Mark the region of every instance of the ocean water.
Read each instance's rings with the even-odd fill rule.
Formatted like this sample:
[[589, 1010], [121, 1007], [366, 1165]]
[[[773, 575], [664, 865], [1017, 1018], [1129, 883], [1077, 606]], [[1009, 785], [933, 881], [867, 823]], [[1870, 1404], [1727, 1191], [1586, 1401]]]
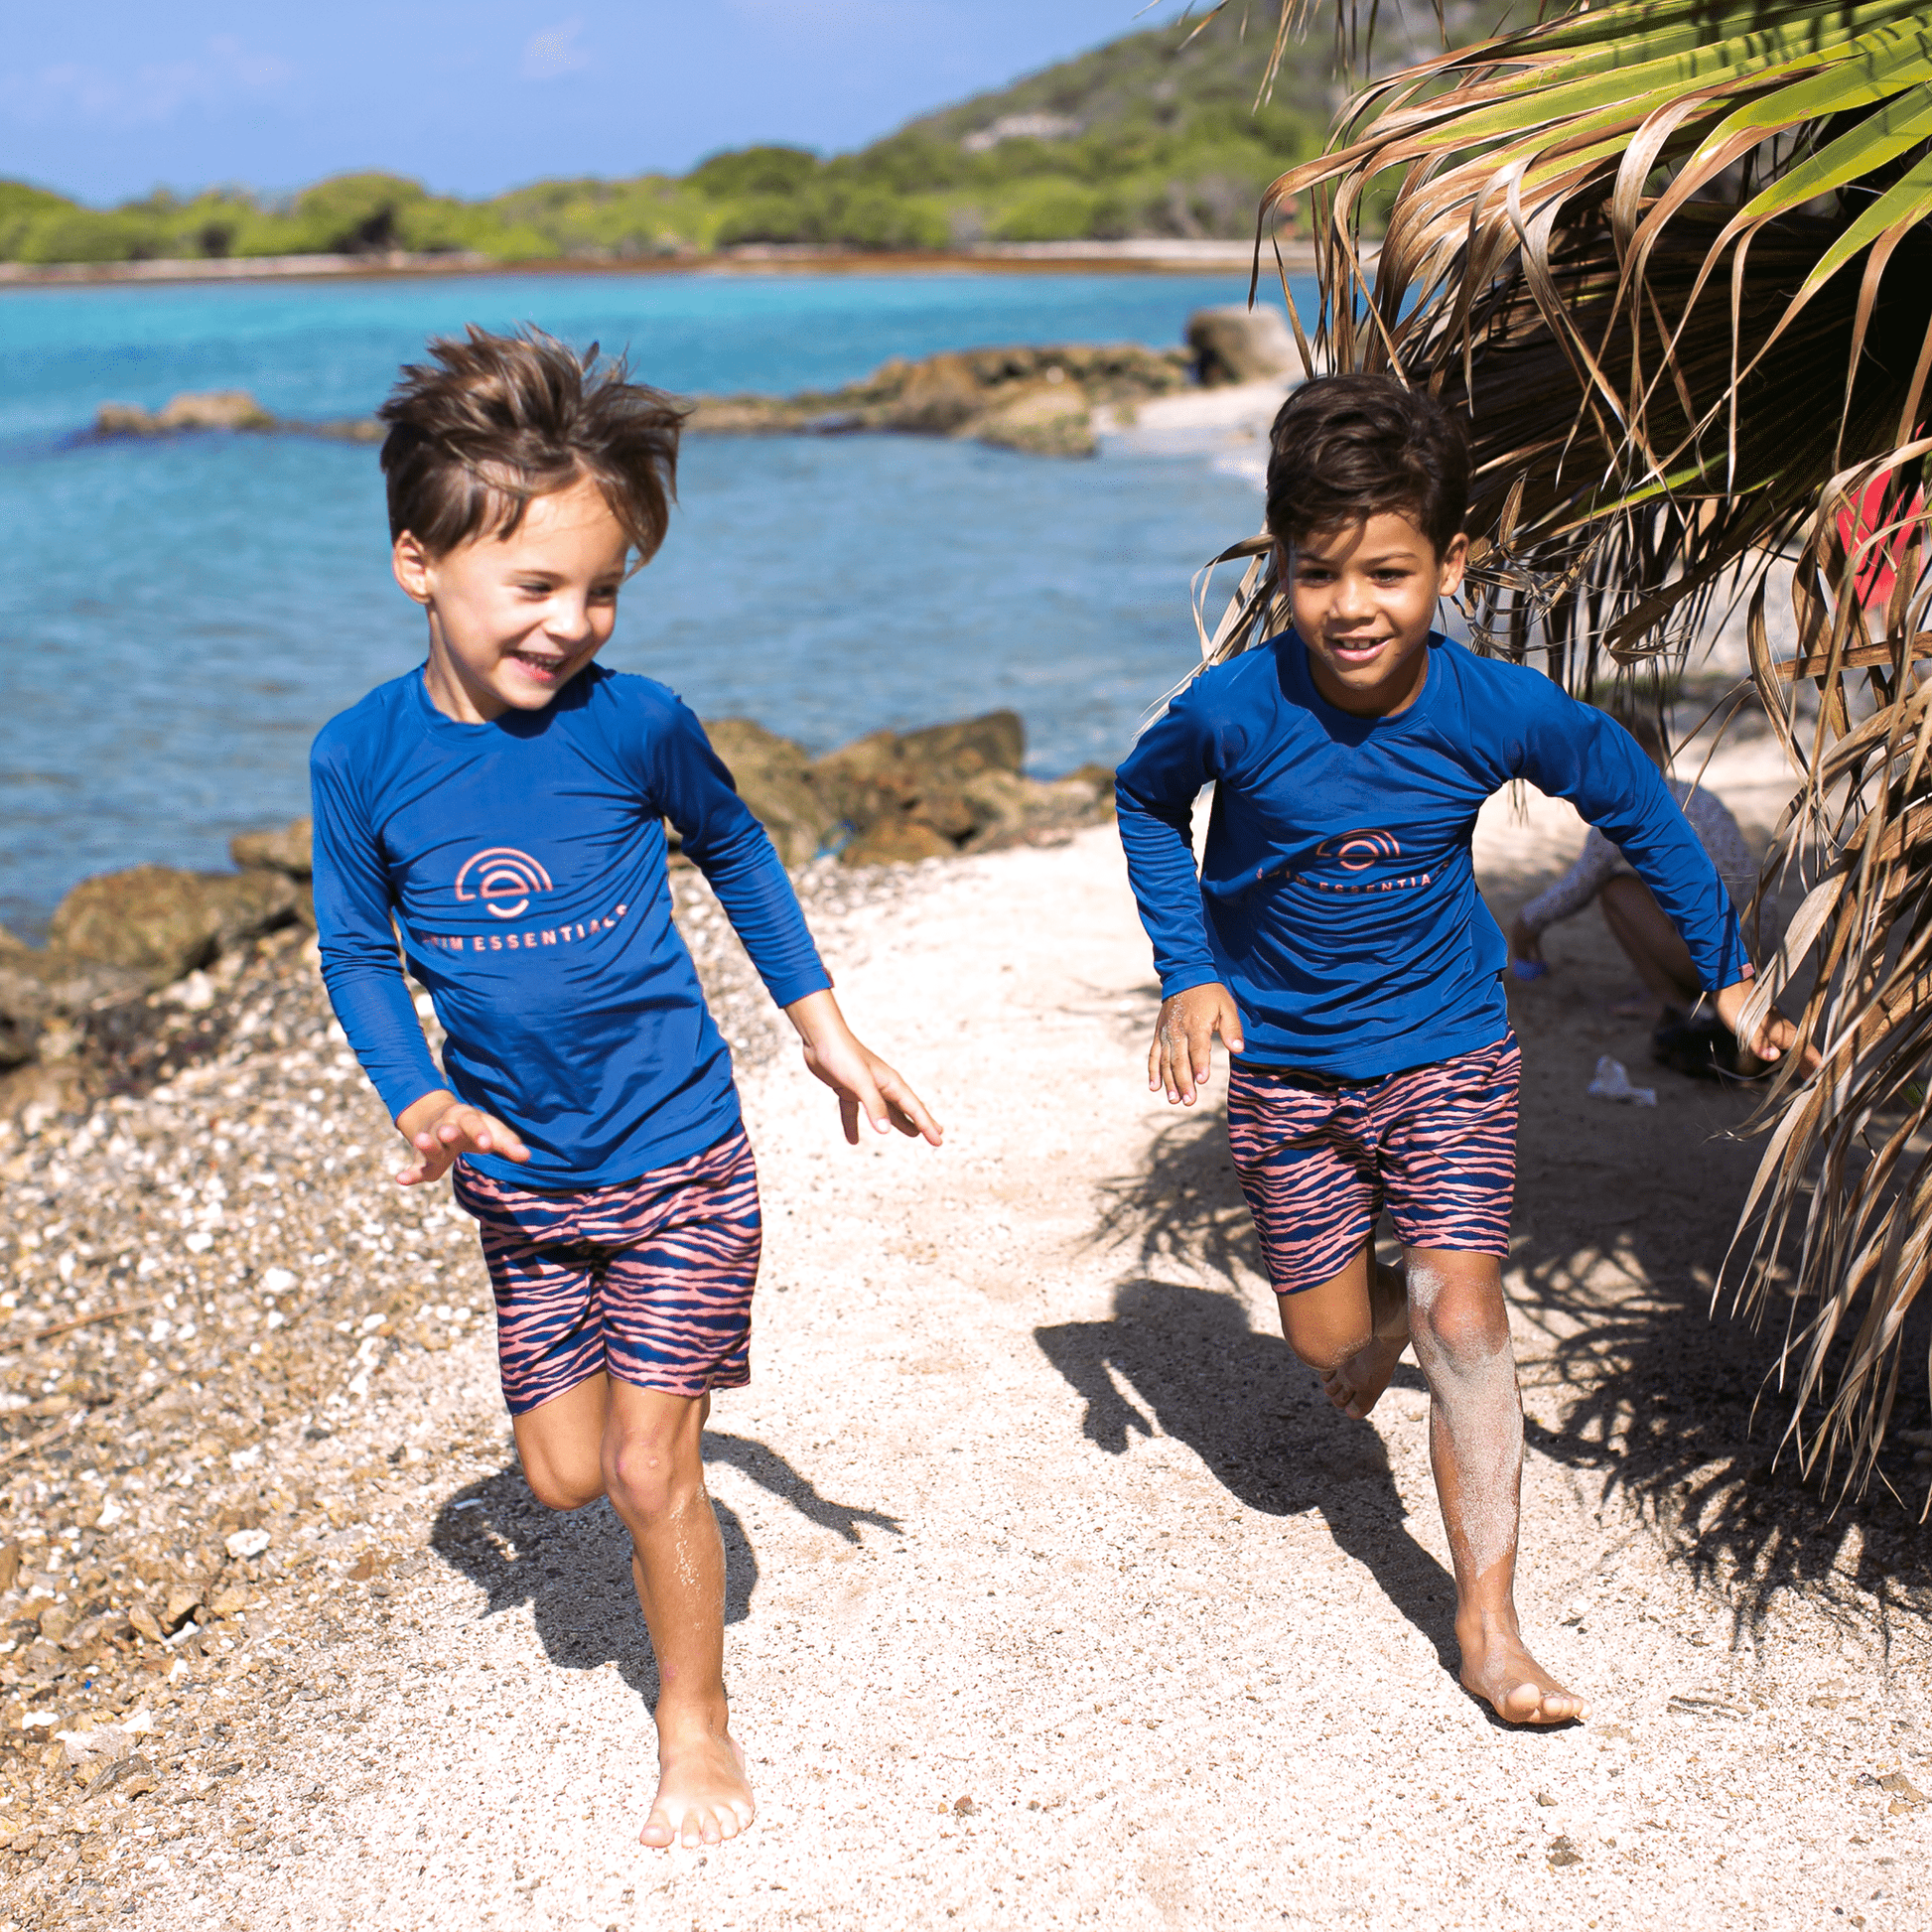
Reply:
[[[0, 291], [0, 922], [35, 935], [64, 891], [89, 872], [146, 861], [219, 867], [229, 834], [307, 810], [306, 751], [317, 728], [371, 686], [421, 660], [423, 621], [392, 584], [374, 448], [244, 435], [99, 444], [83, 434], [101, 400], [158, 405], [181, 389], [246, 387], [278, 415], [367, 413], [429, 335], [530, 320], [573, 342], [628, 350], [637, 375], [678, 391], [789, 390], [852, 380], [890, 356], [1003, 342], [1177, 341], [1191, 309], [1245, 296], [1244, 277], [884, 275], [859, 277], [492, 277], [361, 284]], [[663, 679], [707, 717], [748, 716], [822, 750], [883, 726], [911, 727], [1011, 704], [1028, 720], [1031, 767], [1043, 774], [1122, 755], [1143, 712], [1194, 657], [1187, 579], [1199, 562], [1259, 520], [1256, 488], [1197, 456], [1054, 462], [946, 442], [871, 438], [690, 441], [680, 468], [680, 505], [664, 552], [626, 587], [607, 663]]]

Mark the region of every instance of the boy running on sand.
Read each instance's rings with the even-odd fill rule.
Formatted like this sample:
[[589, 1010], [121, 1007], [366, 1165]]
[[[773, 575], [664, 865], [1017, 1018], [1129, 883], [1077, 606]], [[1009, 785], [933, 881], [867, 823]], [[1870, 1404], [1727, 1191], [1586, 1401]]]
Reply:
[[[699, 1441], [713, 1390], [745, 1385], [760, 1227], [758, 1185], [729, 1058], [671, 915], [664, 819], [713, 886], [769, 992], [798, 1030], [809, 1070], [837, 1093], [847, 1141], [858, 1143], [858, 1115], [937, 1144], [942, 1136], [916, 1095], [846, 1028], [782, 865], [690, 712], [664, 685], [598, 667], [626, 574], [650, 560], [666, 532], [681, 416], [668, 397], [531, 329], [511, 339], [471, 330], [467, 342], [433, 342], [434, 366], [409, 366], [381, 412], [395, 578], [428, 615], [427, 663], [376, 690], [323, 729], [313, 755], [316, 901], [325, 979], [345, 1034], [412, 1151], [397, 1181], [419, 1186], [452, 1171], [457, 1201], [478, 1220], [496, 1305], [502, 1382], [529, 1487], [550, 1508], [579, 1509], [607, 1494], [633, 1538], [632, 1574], [659, 1669], [659, 1786], [641, 1837], [647, 1846], [713, 1844], [745, 1830], [755, 1810], [722, 1682], [724, 1553], [705, 1487]], [[446, 1029], [445, 1076], [432, 1061], [402, 974], [405, 959]]]
[[[1513, 1602], [1523, 1429], [1500, 1268], [1508, 1250], [1520, 1058], [1500, 982], [1507, 948], [1475, 886], [1470, 847], [1478, 806], [1512, 778], [1569, 799], [1621, 849], [1677, 926], [1724, 1023], [1734, 1029], [1750, 972], [1726, 890], [1655, 769], [1623, 730], [1532, 669], [1478, 656], [1431, 630], [1438, 600], [1458, 589], [1466, 560], [1467, 445], [1444, 407], [1388, 377], [1340, 375], [1308, 382], [1285, 404], [1274, 425], [1266, 508], [1294, 627], [1197, 677], [1147, 732], [1118, 774], [1121, 837], [1165, 994], [1148, 1062], [1151, 1087], [1192, 1105], [1217, 1032], [1230, 1052], [1228, 1134], [1290, 1343], [1347, 1416], [1366, 1417], [1411, 1342], [1431, 1391], [1431, 1453], [1454, 1567], [1462, 1684], [1509, 1723], [1556, 1724], [1586, 1716], [1584, 1701], [1554, 1681], [1526, 1650]], [[1369, 1239], [1385, 1205], [1404, 1248], [1404, 1273], [1373, 1266]], [[1190, 842], [1192, 801], [1207, 783], [1216, 790], [1198, 879]], [[1774, 1012], [1753, 1043], [1770, 1060], [1795, 1036]]]

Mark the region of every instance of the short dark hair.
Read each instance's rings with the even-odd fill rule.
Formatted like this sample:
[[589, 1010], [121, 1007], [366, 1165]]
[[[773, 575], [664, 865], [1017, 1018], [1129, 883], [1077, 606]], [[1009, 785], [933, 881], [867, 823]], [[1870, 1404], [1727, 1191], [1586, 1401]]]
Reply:
[[392, 541], [407, 531], [436, 556], [478, 536], [512, 536], [533, 499], [593, 479], [642, 564], [654, 554], [667, 532], [684, 407], [664, 392], [629, 380], [624, 358], [603, 358], [596, 344], [583, 355], [531, 325], [504, 337], [470, 325], [465, 339], [435, 338], [427, 345], [434, 364], [408, 364], [377, 415], [389, 428], [381, 450]]
[[1266, 522], [1270, 532], [1287, 548], [1313, 532], [1392, 511], [1407, 515], [1429, 538], [1439, 558], [1464, 526], [1470, 470], [1467, 434], [1460, 420], [1437, 399], [1386, 374], [1343, 373], [1313, 378], [1291, 393], [1274, 420], [1267, 477]]

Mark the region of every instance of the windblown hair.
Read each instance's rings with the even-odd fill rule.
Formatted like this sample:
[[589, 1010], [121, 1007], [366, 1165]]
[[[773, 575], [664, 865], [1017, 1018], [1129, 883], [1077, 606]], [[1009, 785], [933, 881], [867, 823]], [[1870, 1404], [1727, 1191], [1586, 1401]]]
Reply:
[[467, 340], [433, 339], [428, 345], [434, 364], [409, 364], [377, 415], [389, 428], [381, 452], [392, 540], [408, 531], [434, 556], [481, 536], [510, 537], [533, 499], [593, 479], [635, 551], [638, 567], [652, 558], [667, 532], [683, 408], [665, 392], [629, 381], [625, 360], [602, 358], [596, 344], [583, 355], [531, 325], [506, 337], [468, 326]]
[[1286, 547], [1311, 534], [1386, 512], [1406, 514], [1430, 539], [1439, 558], [1464, 526], [1470, 472], [1467, 436], [1461, 421], [1434, 398], [1386, 374], [1343, 373], [1311, 379], [1292, 393], [1274, 420], [1267, 477], [1266, 521], [1269, 531]]

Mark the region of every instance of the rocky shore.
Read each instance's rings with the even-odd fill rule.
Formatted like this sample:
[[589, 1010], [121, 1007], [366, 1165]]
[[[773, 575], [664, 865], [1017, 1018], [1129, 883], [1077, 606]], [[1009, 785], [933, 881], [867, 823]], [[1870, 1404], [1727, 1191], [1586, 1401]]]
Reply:
[[[385, 1179], [390, 1127], [327, 1008], [312, 935], [300, 920], [229, 944], [148, 1017], [138, 1043], [119, 1054], [91, 1034], [60, 1097], [0, 1125], [0, 1174], [9, 1204], [0, 1249], [0, 1852], [13, 1854], [9, 1886], [58, 1887], [111, 1860], [201, 1834], [235, 1770], [230, 1725], [299, 1715], [335, 1684], [345, 1617], [364, 1630], [388, 1623], [386, 1574], [398, 1549], [421, 1540], [418, 1503], [451, 1461], [422, 1419], [372, 1460], [336, 1443], [376, 1372], [443, 1354], [490, 1319], [472, 1235], [441, 1189], [406, 1195]], [[679, 921], [741, 1069], [759, 1065], [778, 1043], [781, 1029], [710, 890], [689, 866], [672, 875]], [[903, 891], [904, 869], [850, 870], [827, 855], [796, 875], [814, 929], [836, 936], [851, 910]]]
[[[1330, 1925], [1500, 1927], [1645, 1926], [1663, 1903], [1686, 1932], [1925, 1923], [1932, 1827], [1932, 1600], [1914, 1479], [1834, 1512], [1769, 1457], [1777, 1421], [1750, 1413], [1777, 1340], [1710, 1320], [1711, 1283], [1755, 1154], [1730, 1136], [1752, 1103], [1664, 1072], [1646, 1117], [1578, 1100], [1597, 1055], [1640, 1053], [1649, 1020], [1616, 1014], [1628, 975], [1602, 925], [1578, 920], [1552, 937], [1558, 972], [1510, 993], [1526, 1055], [1520, 1236], [1508, 1275], [1528, 1425], [1524, 1605], [1545, 1664], [1591, 1696], [1589, 1725], [1524, 1736], [1495, 1727], [1455, 1685], [1449, 1559], [1433, 1497], [1426, 1391], [1405, 1367], [1368, 1424], [1341, 1420], [1281, 1340], [1214, 1107], [1174, 1119], [1137, 1073], [1157, 993], [1109, 829], [916, 868], [806, 865], [798, 886], [849, 1008], [942, 1110], [947, 1146], [844, 1145], [694, 870], [674, 875], [682, 924], [736, 1052], [768, 1206], [754, 1384], [721, 1400], [706, 1433], [707, 1477], [727, 1550], [730, 1686], [761, 1812], [728, 1851], [644, 1855], [655, 1673], [614, 1514], [546, 1512], [523, 1485], [499, 1407], [486, 1281], [446, 1187], [404, 1193], [387, 1179], [392, 1131], [330, 1023], [299, 926], [244, 942], [207, 967], [220, 1038], [164, 1083], [1, 1140], [0, 1393], [0, 1929], [203, 1932], [629, 1928]], [[1484, 895], [1518, 904], [1574, 854], [1582, 828], [1533, 795], [1527, 820], [1497, 798], [1476, 833]]]
[[[695, 397], [686, 430], [692, 434], [725, 436], [901, 434], [962, 438], [1037, 456], [1082, 457], [1097, 453], [1097, 426], [1130, 424], [1139, 406], [1194, 388], [1210, 389], [1284, 377], [1300, 365], [1286, 323], [1276, 310], [1229, 307], [1198, 311], [1187, 322], [1184, 345], [1162, 351], [1136, 344], [1030, 345], [978, 348], [890, 360], [863, 380], [832, 390], [781, 396], [751, 394]], [[208, 431], [305, 435], [358, 442], [379, 442], [383, 428], [373, 417], [319, 421], [278, 418], [246, 390], [180, 393], [158, 411], [113, 401], [100, 405], [92, 430], [97, 437], [159, 437]]]

